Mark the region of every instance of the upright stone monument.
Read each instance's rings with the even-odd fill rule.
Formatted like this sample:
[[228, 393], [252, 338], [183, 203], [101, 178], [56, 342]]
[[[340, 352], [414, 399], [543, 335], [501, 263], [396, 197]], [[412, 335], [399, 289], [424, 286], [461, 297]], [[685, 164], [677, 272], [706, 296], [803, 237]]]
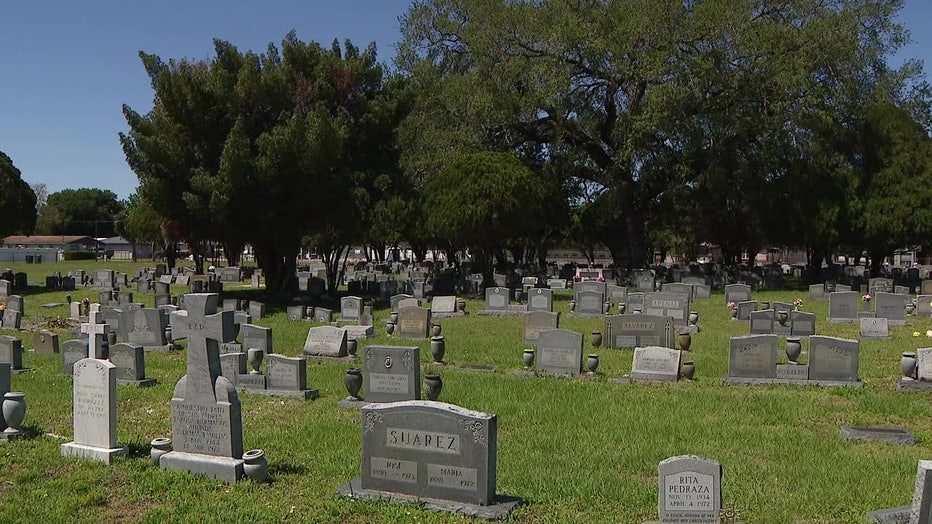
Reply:
[[196, 293], [184, 295], [185, 310], [172, 312], [173, 339], [187, 338], [187, 373], [176, 384], [171, 402], [173, 450], [160, 457], [160, 467], [164, 469], [181, 470], [208, 476], [231, 484], [242, 478], [244, 471], [241, 410], [236, 389], [229, 380], [221, 375], [219, 347], [224, 331], [232, 329], [232, 312], [227, 311], [216, 313], [220, 295], [213, 293]]
[[87, 357], [74, 364], [73, 395], [73, 416], [74, 442], [62, 444], [60, 449], [63, 456], [75, 456], [103, 462], [110, 464], [114, 456], [126, 454], [128, 448], [117, 445], [116, 420], [116, 380], [115, 367], [111, 362]]
[[696, 456], [686, 456], [669, 457], [658, 465], [658, 510], [660, 523], [717, 524], [722, 521], [720, 514], [722, 506], [721, 486], [722, 466], [716, 461]]

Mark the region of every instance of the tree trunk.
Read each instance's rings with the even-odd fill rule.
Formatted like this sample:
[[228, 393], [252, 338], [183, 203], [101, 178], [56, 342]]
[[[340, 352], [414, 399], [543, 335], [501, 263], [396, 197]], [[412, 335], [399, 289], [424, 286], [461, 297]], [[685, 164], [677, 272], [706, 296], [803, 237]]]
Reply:
[[881, 276], [881, 270], [883, 269], [883, 265], [886, 253], [883, 249], [869, 250], [869, 257], [871, 266], [869, 274], [871, 278], [877, 278]]
[[297, 241], [291, 245], [270, 244], [256, 244], [254, 248], [258, 266], [262, 268], [265, 279], [267, 292], [278, 298], [289, 298], [296, 289], [296, 281], [294, 277], [298, 252], [300, 248]]
[[348, 254], [348, 247], [344, 245], [316, 245], [317, 250], [325, 264], [327, 279], [327, 290], [335, 297], [337, 292], [341, 275], [340, 266], [341, 262], [340, 257], [345, 253], [343, 261], [344, 265]]
[[240, 265], [243, 248], [243, 242], [226, 241], [222, 243], [224, 255], [227, 261], [228, 266], [235, 267]]

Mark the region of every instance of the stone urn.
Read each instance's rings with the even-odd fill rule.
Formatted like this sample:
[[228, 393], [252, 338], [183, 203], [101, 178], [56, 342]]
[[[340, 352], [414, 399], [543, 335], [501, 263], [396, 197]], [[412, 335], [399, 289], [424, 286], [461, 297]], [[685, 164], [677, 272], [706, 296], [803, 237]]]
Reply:
[[763, 301], [759, 304], [761, 305], [761, 310], [765, 310], [770, 309], [770, 302], [768, 301]]
[[597, 349], [600, 348], [603, 341], [602, 331], [592, 331], [590, 337], [592, 346]]
[[390, 315], [390, 322], [397, 325], [399, 316], [398, 312], [391, 312]]
[[913, 380], [917, 366], [917, 358], [915, 352], [903, 352], [901, 359], [901, 368], [904, 380]]
[[641, 314], [642, 312], [641, 308], [633, 308], [632, 313], [633, 314], [638, 315], [636, 314]]
[[688, 320], [689, 324], [694, 326], [698, 323], [699, 319], [699, 315], [697, 311], [690, 311], [689, 315], [688, 316]]
[[914, 312], [916, 308], [915, 304], [911, 302], [907, 302], [905, 309], [907, 315], [912, 315]]
[[433, 323], [431, 327], [431, 334], [434, 338], [441, 335], [442, 327], [439, 323]]
[[733, 320], [737, 319], [738, 315], [738, 311], [737, 307], [733, 307], [731, 311], [731, 317]]
[[569, 308], [570, 312], [575, 312], [576, 302], [575, 300], [570, 300], [568, 306], [569, 304]]
[[344, 376], [344, 384], [349, 394], [353, 399], [360, 400], [359, 393], [362, 387], [363, 381], [361, 370], [358, 368], [348, 368]]
[[445, 341], [443, 336], [432, 336], [430, 343], [430, 348], [435, 364], [442, 364], [443, 357], [445, 353]]
[[516, 289], [514, 295], [515, 293], [515, 299], [518, 304], [522, 303], [523, 295], [524, 295], [523, 290], [519, 289]]
[[349, 356], [355, 357], [357, 352], [358, 346], [358, 342], [356, 338], [347, 338], [347, 352]]
[[603, 304], [603, 314], [609, 314], [611, 310], [612, 303], [609, 301], [605, 301]]
[[396, 325], [395, 323], [391, 322], [386, 322], [385, 326], [386, 330], [386, 333], [389, 337], [393, 335]]
[[439, 398], [442, 388], [442, 382], [440, 374], [426, 374], [424, 380], [424, 390], [429, 400], [435, 401]]
[[524, 369], [530, 369], [534, 364], [534, 349], [524, 349], [524, 355], [521, 357], [524, 362]]
[[8, 427], [4, 430], [4, 434], [9, 437], [21, 435], [25, 432], [20, 427], [24, 418], [26, 409], [25, 392], [8, 392], [3, 395], [2, 412], [5, 421]]
[[260, 367], [264, 356], [264, 350], [260, 348], [247, 348], [247, 358], [249, 363], [252, 368], [249, 372], [249, 374], [254, 375], [261, 375]]
[[679, 333], [679, 344], [682, 351], [689, 351], [691, 346], [691, 334], [687, 332], [682, 332], [684, 333]]
[[263, 450], [259, 449], [254, 449], [243, 453], [242, 458], [244, 462], [243, 467], [245, 476], [250, 480], [256, 482], [263, 482], [267, 479], [268, 473], [268, 464]]
[[156, 466], [160, 466], [160, 457], [173, 450], [172, 449], [172, 439], [161, 437], [152, 440], [150, 444], [150, 458]]
[[684, 361], [682, 369], [682, 376], [687, 380], [692, 381], [694, 376], [695, 369], [695, 365], [693, 361]]
[[305, 309], [305, 314], [306, 318], [314, 319], [314, 307], [312, 306], [307, 306]]
[[595, 374], [597, 368], [599, 364], [599, 354], [588, 354], [587, 357], [586, 364], [589, 374]]
[[457, 299], [456, 302], [457, 310], [460, 312], [465, 313], [467, 303], [465, 299]]
[[785, 350], [789, 363], [794, 364], [798, 364], [798, 359], [801, 353], [801, 347], [800, 338], [794, 337], [787, 337], [786, 350]]
[[618, 310], [619, 314], [623, 314], [626, 312], [627, 306], [626, 308], [626, 303], [620, 302], [618, 304]]
[[788, 320], [788, 311], [782, 310], [781, 310], [777, 312], [777, 319], [780, 325], [785, 327]]

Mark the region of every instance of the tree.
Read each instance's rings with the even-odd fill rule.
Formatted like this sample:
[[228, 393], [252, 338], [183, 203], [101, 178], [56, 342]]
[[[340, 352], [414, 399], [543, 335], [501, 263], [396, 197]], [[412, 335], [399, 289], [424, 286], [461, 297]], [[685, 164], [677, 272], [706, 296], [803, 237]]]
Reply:
[[392, 118], [392, 103], [385, 95], [382, 69], [376, 61], [374, 44], [362, 52], [350, 43], [327, 50], [317, 44], [301, 42], [292, 31], [283, 41], [281, 53], [271, 43], [264, 54], [242, 53], [229, 43], [215, 39], [215, 57], [209, 62], [170, 61], [166, 65], [155, 55], [140, 54], [155, 93], [153, 110], [143, 116], [124, 106], [130, 133], [120, 137], [128, 161], [140, 180], [140, 193], [193, 247], [211, 239], [222, 242], [230, 256], [246, 243], [253, 245], [258, 263], [265, 272], [268, 290], [285, 296], [293, 288], [296, 259], [303, 237], [321, 232], [321, 238], [338, 239], [340, 246], [328, 243], [327, 250], [339, 254], [348, 242], [364, 240], [364, 225], [357, 219], [367, 200], [367, 182], [377, 178], [380, 169], [390, 169], [392, 141], [384, 140]]
[[14, 165], [11, 159], [0, 150], [0, 207], [3, 211], [4, 218], [0, 222], [0, 239], [11, 234], [31, 234], [36, 225], [36, 196], [29, 184], [22, 180], [21, 173]]
[[163, 240], [161, 229], [162, 218], [149, 203], [142, 199], [137, 193], [133, 193], [127, 200], [121, 213], [117, 218], [117, 233], [130, 241], [133, 247], [132, 257], [134, 261], [136, 257], [135, 244], [139, 242], [148, 242], [154, 245]]
[[544, 220], [543, 212], [547, 207], [547, 195], [534, 172], [512, 155], [487, 152], [459, 156], [436, 176], [431, 178], [425, 187], [425, 216], [429, 230], [436, 239], [447, 239], [455, 245], [467, 248], [472, 256], [475, 268], [484, 273], [488, 283], [492, 280], [492, 260], [496, 252], [504, 248], [508, 241], [530, 236], [539, 231]]
[[92, 188], [82, 188], [80, 189], [67, 189], [49, 194], [45, 205], [39, 211], [39, 223], [37, 230], [40, 234], [53, 235], [85, 235], [97, 238], [116, 236], [116, 219], [124, 205], [118, 201], [116, 194], [111, 191]]
[[599, 214], [601, 239], [613, 251], [616, 263], [642, 267], [652, 253], [648, 227], [676, 222], [667, 213], [692, 213], [688, 219], [703, 221], [696, 234], [711, 236], [733, 253], [764, 243], [768, 225], [778, 218], [766, 201], [773, 183], [788, 174], [781, 160], [795, 158], [810, 131], [806, 126], [815, 116], [841, 112], [862, 102], [862, 83], [884, 77], [883, 56], [903, 41], [902, 29], [892, 19], [902, 2], [853, 0], [774, 2], [743, 0], [721, 2], [630, 0], [611, 2], [521, 2], [465, 0], [416, 1], [403, 18], [398, 64], [431, 96], [418, 104], [411, 121], [418, 122], [421, 154], [409, 163], [420, 176], [432, 176], [429, 158], [441, 159], [443, 151], [488, 142], [497, 150], [516, 150], [529, 144], [541, 145], [545, 151], [572, 150], [578, 159], [571, 174], [598, 188], [600, 200], [611, 204], [611, 215]]

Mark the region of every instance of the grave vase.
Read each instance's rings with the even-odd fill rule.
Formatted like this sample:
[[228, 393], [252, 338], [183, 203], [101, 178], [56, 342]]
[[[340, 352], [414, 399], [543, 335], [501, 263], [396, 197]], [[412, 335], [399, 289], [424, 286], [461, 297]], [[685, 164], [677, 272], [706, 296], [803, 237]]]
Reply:
[[588, 354], [586, 363], [589, 374], [595, 374], [596, 369], [598, 368], [599, 362], [599, 354]]
[[4, 394], [2, 405], [2, 413], [5, 421], [8, 427], [4, 430], [4, 434], [9, 435], [17, 435], [24, 432], [20, 428], [26, 410], [25, 393], [21, 392], [9, 392]]
[[347, 338], [347, 352], [350, 357], [355, 357], [358, 347], [358, 342], [356, 338]]
[[396, 312], [391, 312], [390, 315], [390, 321], [393, 325], [398, 323], [399, 314]]
[[695, 365], [693, 361], [685, 361], [683, 364], [682, 374], [683, 378], [690, 381], [693, 380], [695, 368]]
[[307, 306], [305, 310], [305, 316], [308, 318], [313, 319], [314, 317], [314, 307], [312, 306]]
[[245, 476], [250, 480], [257, 482], [264, 482], [268, 475], [268, 464], [263, 450], [259, 449], [255, 449], [244, 452], [242, 458], [244, 462], [243, 467]]
[[619, 314], [624, 314], [626, 310], [626, 304], [621, 302], [619, 302], [618, 306], [618, 310]]
[[457, 299], [456, 303], [457, 307], [457, 310], [461, 312], [465, 312], [467, 303], [466, 304], [466, 300], [462, 299]]
[[916, 308], [915, 304], [911, 303], [913, 302], [908, 302], [905, 307], [906, 314], [908, 315], [912, 315]]
[[520, 304], [523, 298], [523, 291], [519, 289], [515, 289], [515, 299], [518, 304]]
[[599, 349], [602, 345], [602, 331], [594, 331], [589, 335], [589, 339], [592, 343], [592, 347]]
[[247, 353], [248, 362], [253, 369], [249, 371], [249, 374], [256, 375], [261, 375], [261, 371], [259, 369], [264, 356], [264, 351], [260, 348], [248, 348]]
[[763, 301], [759, 304], [761, 305], [761, 310], [765, 310], [770, 309], [770, 302], [768, 301]]
[[904, 379], [912, 380], [916, 372], [917, 363], [916, 352], [903, 352], [901, 359], [901, 368]]
[[679, 344], [682, 351], [689, 351], [691, 346], [691, 334], [687, 332], [679, 333]]
[[160, 458], [165, 454], [172, 451], [172, 439], [161, 437], [152, 440], [150, 444], [150, 457], [156, 466], [160, 466]]
[[738, 314], [738, 310], [737, 307], [733, 307], [731, 311], [731, 317], [733, 320], [737, 319]]
[[800, 339], [795, 337], [787, 338], [786, 349], [786, 353], [789, 363], [798, 363], [798, 359], [801, 353], [801, 346]]
[[779, 323], [781, 326], [785, 326], [788, 319], [788, 312], [783, 310], [777, 312], [777, 319]]
[[570, 300], [568, 306], [569, 304], [569, 308], [570, 312], [574, 312], [576, 305], [576, 301], [574, 300]]
[[358, 368], [349, 368], [344, 376], [344, 384], [350, 396], [354, 399], [360, 399], [358, 394], [362, 387], [363, 381], [361, 370]]
[[523, 361], [525, 369], [529, 369], [533, 364], [535, 356], [535, 349], [525, 349], [523, 352]]
[[424, 380], [424, 388], [426, 395], [429, 400], [435, 401], [438, 399], [442, 389], [442, 382], [440, 374], [426, 374]]
[[688, 319], [689, 323], [694, 326], [698, 323], [699, 319], [699, 315], [697, 311], [691, 311], [689, 314]]
[[442, 330], [442, 326], [440, 324], [434, 323], [431, 327], [431, 333], [433, 337], [441, 336], [440, 335]]
[[386, 333], [388, 336], [392, 336], [396, 326], [396, 324], [392, 322], [386, 322]]
[[432, 336], [431, 339], [430, 348], [435, 364], [441, 364], [443, 357], [445, 353], [445, 341], [443, 336]]

